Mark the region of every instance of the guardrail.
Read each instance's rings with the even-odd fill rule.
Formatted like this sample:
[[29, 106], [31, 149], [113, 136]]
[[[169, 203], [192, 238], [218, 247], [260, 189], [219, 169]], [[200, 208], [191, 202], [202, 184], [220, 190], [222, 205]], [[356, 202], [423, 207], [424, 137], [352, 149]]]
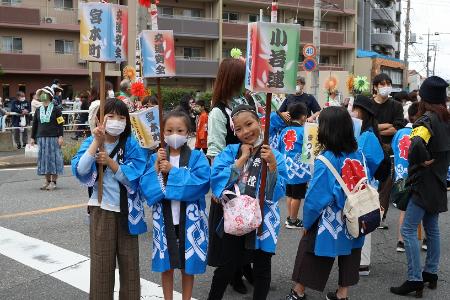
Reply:
[[[89, 110], [70, 110], [68, 111], [62, 111], [62, 115], [67, 115], [67, 123], [63, 124], [64, 128], [68, 127], [72, 127], [72, 129], [67, 130], [65, 128], [65, 131], [72, 132], [83, 131], [83, 129], [73, 129], [76, 126], [86, 126], [90, 125], [87, 123], [81, 124], [75, 123], [76, 119], [75, 115], [78, 114], [85, 113], [89, 113]], [[14, 112], [8, 112], [8, 114], [7, 114], [2, 117], [1, 124], [1, 132], [6, 132], [6, 130], [10, 130], [24, 128], [32, 128], [32, 126], [20, 127], [6, 127], [6, 121], [8, 117], [13, 116], [20, 116], [21, 114]], [[34, 115], [34, 113], [30, 113], [30, 115]]]

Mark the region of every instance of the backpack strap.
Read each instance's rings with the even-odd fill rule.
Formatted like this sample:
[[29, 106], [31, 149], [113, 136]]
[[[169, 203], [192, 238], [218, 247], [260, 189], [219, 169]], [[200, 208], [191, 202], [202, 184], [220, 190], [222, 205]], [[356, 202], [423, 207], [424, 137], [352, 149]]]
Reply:
[[320, 155], [316, 158], [323, 162], [326, 166], [332, 173], [336, 179], [339, 183], [341, 187], [344, 191], [347, 196], [351, 194], [347, 186], [340, 175], [335, 168], [331, 163], [325, 156], [321, 155]]

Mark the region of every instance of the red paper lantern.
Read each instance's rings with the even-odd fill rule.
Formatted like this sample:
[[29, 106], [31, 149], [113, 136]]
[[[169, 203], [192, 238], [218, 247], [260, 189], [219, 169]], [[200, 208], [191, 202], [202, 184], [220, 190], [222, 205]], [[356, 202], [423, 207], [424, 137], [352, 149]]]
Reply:
[[151, 1], [152, 0], [139, 0], [139, 3], [141, 6], [148, 7], [146, 8], [150, 7]]

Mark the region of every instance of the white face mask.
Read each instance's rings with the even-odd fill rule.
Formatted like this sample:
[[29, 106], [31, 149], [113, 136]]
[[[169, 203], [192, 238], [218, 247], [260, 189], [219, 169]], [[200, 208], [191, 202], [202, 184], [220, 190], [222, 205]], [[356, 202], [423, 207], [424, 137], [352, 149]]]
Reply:
[[108, 119], [106, 123], [106, 127], [105, 129], [108, 134], [115, 137], [115, 136], [119, 136], [120, 134], [124, 132], [126, 125], [126, 121], [123, 121]]
[[380, 96], [384, 97], [388, 97], [392, 91], [392, 87], [390, 86], [385, 86], [387, 87], [382, 87], [378, 89], [378, 92]]
[[175, 149], [177, 149], [179, 148], [187, 142], [187, 136], [175, 134], [171, 134], [173, 135], [166, 135], [164, 138], [165, 142], [171, 147]]
[[300, 93], [302, 90], [301, 86], [300, 85], [296, 85], [296, 93]]
[[114, 91], [112, 90], [108, 90], [108, 98], [114, 98], [115, 96]]
[[27, 99], [24, 97], [20, 97], [19, 100], [21, 101], [25, 101]]
[[253, 144], [253, 147], [257, 147], [261, 145], [263, 142], [263, 134], [261, 133], [258, 138]]

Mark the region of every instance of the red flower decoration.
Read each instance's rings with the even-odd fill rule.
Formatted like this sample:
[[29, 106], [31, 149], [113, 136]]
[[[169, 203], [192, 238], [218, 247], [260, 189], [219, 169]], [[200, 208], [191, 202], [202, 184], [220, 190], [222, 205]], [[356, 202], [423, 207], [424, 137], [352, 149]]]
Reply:
[[152, 0], [139, 0], [139, 3], [141, 6], [148, 7], [146, 8], [150, 7], [151, 1]]
[[291, 129], [287, 131], [283, 138], [283, 140], [285, 144], [285, 150], [288, 151], [292, 150], [294, 149], [294, 145], [297, 140], [297, 138], [296, 131]]
[[360, 178], [366, 177], [366, 176], [363, 165], [359, 161], [355, 159], [351, 159], [347, 158], [346, 160], [345, 158], [344, 164], [341, 171], [342, 175], [341, 175], [343, 180], [346, 184], [348, 189], [351, 191], [355, 188], [356, 184], [362, 179]]
[[132, 83], [131, 88], [131, 92], [133, 96], [140, 97], [144, 97], [146, 94], [146, 92], [144, 84], [141, 82], [134, 82], [136, 83]]
[[405, 160], [409, 159], [408, 158], [408, 153], [411, 142], [411, 141], [408, 135], [405, 135], [400, 139], [398, 147], [400, 151], [400, 152], [399, 156]]

